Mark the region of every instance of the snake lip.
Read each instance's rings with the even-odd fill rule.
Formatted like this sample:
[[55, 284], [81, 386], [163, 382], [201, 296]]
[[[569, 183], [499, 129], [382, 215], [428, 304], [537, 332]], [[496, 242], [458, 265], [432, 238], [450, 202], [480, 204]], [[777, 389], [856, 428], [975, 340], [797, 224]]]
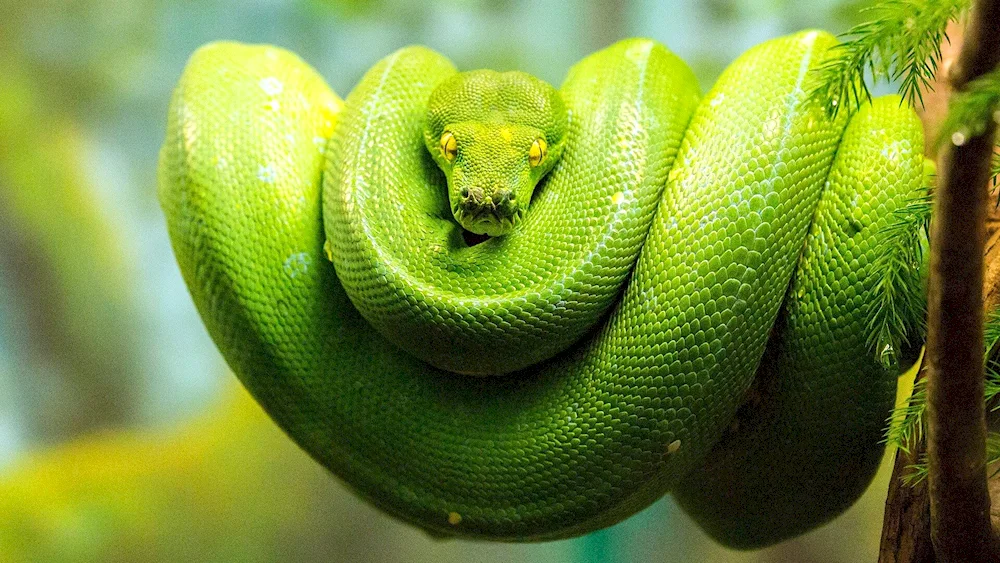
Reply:
[[508, 233], [518, 225], [522, 217], [522, 210], [518, 207], [506, 213], [494, 205], [486, 205], [472, 206], [460, 204], [452, 207], [453, 214], [455, 218], [463, 228], [477, 234], [486, 234], [490, 236], [499, 236]]

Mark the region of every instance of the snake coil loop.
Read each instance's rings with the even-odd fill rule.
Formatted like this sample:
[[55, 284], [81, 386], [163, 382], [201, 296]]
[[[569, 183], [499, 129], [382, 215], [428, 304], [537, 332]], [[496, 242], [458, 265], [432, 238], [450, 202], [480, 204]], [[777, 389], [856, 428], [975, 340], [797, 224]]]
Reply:
[[[852, 503], [869, 483], [882, 453], [881, 430], [892, 403], [895, 378], [867, 349], [865, 313], [879, 232], [923, 184], [922, 135], [914, 113], [889, 96], [833, 121], [806, 101], [809, 78], [835, 40], [827, 33], [808, 31], [766, 42], [740, 56], [701, 100], [692, 72], [663, 46], [651, 40], [624, 40], [579, 62], [559, 90], [568, 112], [564, 141], [542, 129], [549, 154], [563, 153], [529, 198], [530, 210], [511, 233], [471, 247], [463, 241], [437, 156], [462, 158], [462, 135], [423, 137], [429, 95], [457, 72], [449, 60], [425, 48], [404, 48], [375, 65], [342, 103], [307, 64], [280, 48], [222, 43], [203, 47], [192, 57], [173, 97], [159, 171], [160, 195], [178, 262], [209, 332], [241, 381], [294, 440], [365, 498], [393, 514], [435, 533], [521, 542], [573, 536], [615, 523], [671, 491], [710, 534], [730, 546], [753, 547], [780, 541], [827, 521]], [[446, 369], [476, 373], [514, 372], [502, 378], [474, 378], [434, 369], [408, 352]]]

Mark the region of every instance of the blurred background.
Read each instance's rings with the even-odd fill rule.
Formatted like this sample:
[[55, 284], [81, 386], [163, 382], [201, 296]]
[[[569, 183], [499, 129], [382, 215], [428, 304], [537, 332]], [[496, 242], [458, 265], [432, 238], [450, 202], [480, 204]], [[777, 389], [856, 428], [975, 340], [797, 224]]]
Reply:
[[648, 36], [665, 43], [691, 65], [706, 90], [728, 62], [755, 43], [809, 26], [840, 33], [859, 20], [857, 4], [827, 0], [589, 1], [531, 0], [257, 0], [249, 2], [222, 0], [0, 0], [0, 561], [765, 561], [826, 562], [875, 560], [888, 472], [886, 466], [861, 502], [836, 521], [796, 541], [759, 552], [731, 552], [714, 545], [667, 498], [618, 526], [577, 539], [538, 545], [502, 545], [435, 539], [385, 516], [352, 496], [343, 485], [299, 451], [243, 392], [207, 336], [175, 265], [156, 195], [156, 167], [170, 93], [189, 55], [202, 43], [220, 39], [273, 43], [294, 50], [319, 70], [342, 97], [369, 67], [392, 50], [411, 43], [424, 43], [450, 56], [462, 68], [522, 69], [558, 85], [573, 61], [626, 36]]

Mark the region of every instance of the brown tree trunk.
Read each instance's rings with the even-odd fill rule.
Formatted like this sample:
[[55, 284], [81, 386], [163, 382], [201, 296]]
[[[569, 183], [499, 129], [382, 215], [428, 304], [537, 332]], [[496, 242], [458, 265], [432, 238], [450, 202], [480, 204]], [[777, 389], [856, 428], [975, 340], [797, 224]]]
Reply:
[[[923, 444], [909, 455], [898, 452], [887, 502], [880, 561], [897, 563], [934, 560], [947, 561], [997, 561], [997, 551], [989, 517], [990, 500], [987, 490], [985, 459], [985, 423], [983, 399], [982, 325], [984, 302], [995, 303], [1000, 288], [995, 279], [1000, 268], [992, 267], [984, 284], [983, 256], [985, 247], [986, 183], [994, 139], [994, 125], [991, 121], [985, 132], [946, 148], [940, 162], [931, 239], [931, 263], [926, 370], [920, 370], [928, 379], [928, 455], [930, 472], [927, 486], [908, 488], [897, 479], [922, 452]], [[961, 90], [970, 81], [993, 69], [1000, 60], [1000, 35], [995, 28], [1000, 18], [1000, 1], [978, 1], [973, 8], [963, 48], [954, 60], [946, 45], [942, 69], [954, 90]], [[934, 108], [935, 99], [928, 100], [933, 106], [924, 118], [940, 112], [941, 104]], [[930, 126], [927, 138], [936, 139], [936, 131]]]

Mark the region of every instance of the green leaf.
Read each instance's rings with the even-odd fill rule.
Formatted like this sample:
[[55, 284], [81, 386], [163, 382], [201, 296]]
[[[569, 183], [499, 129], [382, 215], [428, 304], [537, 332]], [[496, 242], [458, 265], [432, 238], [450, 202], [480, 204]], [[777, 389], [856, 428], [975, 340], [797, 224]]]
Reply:
[[[992, 180], [992, 184], [994, 188], [998, 185], [998, 177], [1000, 177], [1000, 154], [997, 154], [996, 149], [1000, 147], [995, 147], [995, 151], [993, 157], [991, 161], [991, 168], [990, 175]], [[998, 199], [997, 206], [1000, 207], [1000, 199]], [[1000, 194], [998, 194], [998, 198], [1000, 198]]]
[[[909, 472], [903, 476], [904, 483], [911, 487], [916, 485], [928, 477], [929, 470], [929, 466], [926, 454], [921, 455], [918, 462], [908, 467]], [[987, 466], [995, 463], [1000, 462], [1000, 433], [992, 432], [987, 434], [986, 447]], [[994, 477], [996, 473], [989, 476], [990, 478]]]
[[912, 393], [908, 401], [903, 405], [894, 409], [889, 421], [890, 422], [886, 435], [886, 443], [908, 454], [922, 441], [925, 429], [924, 416], [926, 409], [926, 379], [920, 379], [915, 382]]
[[[962, 145], [971, 137], [983, 134], [990, 119], [1000, 121], [1000, 69], [996, 69], [967, 84], [965, 89], [952, 95], [950, 100], [948, 113], [939, 131], [938, 144], [949, 141], [956, 145]], [[997, 172], [997, 162], [995, 157], [992, 166], [994, 172]]]
[[997, 345], [1000, 340], [1000, 310], [991, 310], [985, 318], [984, 336], [985, 352], [987, 360], [987, 367], [991, 364], [990, 360]]
[[911, 487], [915, 486], [927, 478], [929, 471], [929, 467], [926, 452], [920, 456], [920, 457], [917, 463], [914, 464], [907, 467], [908, 472], [902, 476], [902, 479], [905, 484]]
[[924, 322], [926, 307], [923, 288], [924, 259], [932, 207], [929, 189], [925, 187], [913, 197], [911, 201], [894, 213], [893, 221], [881, 231], [872, 272], [871, 286], [874, 298], [869, 301], [867, 314], [868, 346], [880, 363], [887, 369], [898, 366], [899, 355], [904, 345], [921, 340], [925, 330]]
[[899, 80], [901, 96], [912, 105], [923, 104], [921, 90], [930, 88], [941, 57], [940, 44], [947, 40], [946, 27], [949, 21], [956, 20], [971, 4], [971, 0], [886, 0], [864, 10], [869, 20], [854, 27], [840, 37], [845, 41], [833, 49], [828, 60], [816, 70], [818, 74], [810, 98], [823, 106], [832, 118], [842, 107], [852, 112], [872, 98], [864, 76], [869, 72], [874, 80]]
[[[924, 415], [926, 411], [926, 379], [916, 381], [910, 400], [903, 406], [895, 408], [889, 422], [899, 421], [896, 425], [890, 427], [886, 434], [886, 442], [909, 454], [921, 440], [926, 428], [924, 424]], [[984, 329], [985, 359], [986, 368], [985, 397], [986, 404], [993, 410], [1000, 410], [1000, 403], [996, 402], [1000, 394], [1000, 362], [990, 359], [991, 352], [1000, 342], [1000, 311], [994, 309], [987, 317]], [[908, 467], [908, 472], [903, 477], [904, 482], [912, 487], [925, 479], [928, 473], [928, 464], [926, 454], [922, 454], [916, 463]], [[987, 465], [1000, 461], [1000, 433], [991, 432], [987, 436]]]

